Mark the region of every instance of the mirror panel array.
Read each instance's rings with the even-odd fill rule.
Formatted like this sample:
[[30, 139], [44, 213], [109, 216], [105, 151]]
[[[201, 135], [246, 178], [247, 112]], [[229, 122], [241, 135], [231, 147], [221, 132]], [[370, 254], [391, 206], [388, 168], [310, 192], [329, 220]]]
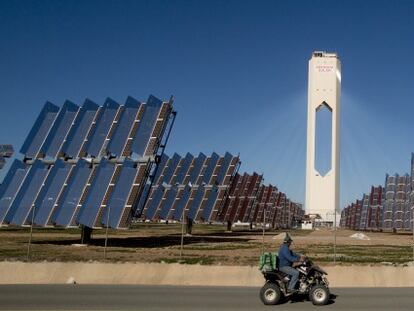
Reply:
[[371, 191], [363, 195], [362, 200], [357, 200], [342, 209], [341, 213], [340, 222], [340, 227], [355, 230], [386, 231], [396, 232], [397, 231], [413, 231], [414, 225], [414, 152], [411, 155], [411, 162], [410, 173], [401, 175], [397, 174], [392, 175], [386, 174], [384, 185], [371, 186]]
[[151, 95], [144, 104], [129, 96], [124, 106], [108, 98], [102, 107], [87, 99], [81, 108], [67, 100], [61, 108], [47, 101], [20, 150], [24, 157], [23, 161], [15, 160], [0, 187], [0, 225], [26, 226], [24, 225], [71, 227], [82, 225], [92, 228], [99, 228], [108, 225], [113, 228], [128, 228], [137, 208], [139, 199], [156, 167], [156, 160], [161, 154], [166, 142], [165, 138], [172, 125], [171, 121], [175, 114], [171, 102], [164, 102]]
[[137, 217], [146, 220], [171, 220], [180, 221], [183, 217], [192, 219], [198, 222], [212, 222], [217, 220], [217, 216], [223, 206], [233, 178], [237, 171], [240, 164], [239, 157], [231, 154], [227, 152], [223, 157], [215, 153], [208, 157], [201, 152], [196, 158], [188, 152], [184, 158], [175, 153], [170, 159], [166, 154], [161, 158], [159, 167], [155, 177], [153, 186], [148, 190], [148, 199], [145, 204], [139, 203], [140, 208], [137, 211]]
[[250, 174], [245, 173], [242, 175], [236, 173], [227, 199], [222, 210], [218, 216], [218, 220], [222, 222], [227, 222], [231, 224], [236, 223], [260, 224], [265, 223], [273, 228], [290, 228], [298, 225], [304, 216], [304, 211], [301, 204], [296, 203], [287, 198], [285, 193], [279, 191], [277, 187], [263, 184], [263, 176], [256, 173]]

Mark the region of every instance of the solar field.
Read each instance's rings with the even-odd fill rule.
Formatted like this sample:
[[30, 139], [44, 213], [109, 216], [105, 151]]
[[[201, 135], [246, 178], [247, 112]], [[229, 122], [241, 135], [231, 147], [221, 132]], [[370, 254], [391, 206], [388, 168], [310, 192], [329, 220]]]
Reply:
[[273, 228], [289, 228], [297, 225], [304, 213], [300, 205], [289, 200], [285, 193], [279, 191], [275, 186], [262, 184], [263, 175], [238, 173], [241, 164], [240, 157], [227, 152], [223, 156], [214, 152], [209, 156], [201, 152], [196, 156], [188, 153], [183, 157], [176, 153], [169, 157], [164, 151], [177, 114], [173, 109], [173, 101], [163, 101], [151, 95], [146, 102], [141, 102], [129, 96], [123, 106], [109, 98], [100, 106], [87, 98], [81, 107], [67, 100], [61, 108], [49, 102], [45, 104], [20, 150], [24, 160], [15, 159], [0, 188], [0, 227], [70, 228], [97, 228], [128, 229], [133, 221], [193, 221], [197, 223], [267, 223]]

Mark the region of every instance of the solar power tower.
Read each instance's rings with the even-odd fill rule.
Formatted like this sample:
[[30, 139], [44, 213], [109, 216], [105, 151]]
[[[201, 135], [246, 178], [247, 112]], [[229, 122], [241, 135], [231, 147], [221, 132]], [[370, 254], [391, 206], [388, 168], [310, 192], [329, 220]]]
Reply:
[[[336, 214], [339, 209], [339, 178], [340, 168], [339, 164], [340, 138], [340, 111], [341, 77], [341, 64], [338, 55], [334, 53], [320, 52], [314, 52], [309, 62], [308, 105], [307, 140], [306, 185], [306, 209], [308, 214], [319, 214], [324, 222], [328, 225], [333, 224], [336, 218]], [[322, 131], [323, 127], [319, 119], [326, 113], [329, 115], [330, 123], [326, 131]], [[327, 138], [326, 141], [321, 138]]]
[[216, 220], [218, 212], [222, 209], [229, 188], [232, 180], [240, 164], [239, 157], [231, 154], [227, 152], [223, 157], [215, 153], [208, 157], [202, 153], [195, 157], [189, 153], [184, 157], [174, 154], [171, 158], [164, 154], [162, 157], [154, 179], [154, 183], [152, 187], [147, 186], [147, 190], [149, 199], [146, 201], [145, 196], [142, 196], [137, 210], [136, 217], [147, 220], [174, 220], [179, 221], [185, 218], [191, 219], [197, 222], [212, 222]]
[[1, 170], [4, 166], [6, 162], [5, 158], [9, 158], [13, 155], [14, 151], [13, 146], [11, 145], [0, 145], [0, 168]]
[[7, 174], [0, 190], [0, 224], [19, 226], [32, 225], [41, 226], [76, 227], [81, 225], [87, 228], [99, 228], [107, 225], [116, 229], [128, 227], [133, 216], [144, 187], [153, 173], [166, 145], [175, 117], [172, 97], [167, 103], [151, 95], [145, 103], [128, 96], [123, 106], [108, 98], [102, 107], [87, 99], [81, 108], [67, 100], [61, 108], [49, 102], [45, 104], [20, 151], [25, 156], [23, 161], [15, 160]]

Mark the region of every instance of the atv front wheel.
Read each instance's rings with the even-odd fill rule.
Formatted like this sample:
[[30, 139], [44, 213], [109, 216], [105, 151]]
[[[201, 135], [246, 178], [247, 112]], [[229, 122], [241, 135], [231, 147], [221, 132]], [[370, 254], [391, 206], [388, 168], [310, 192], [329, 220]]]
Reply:
[[282, 294], [280, 289], [278, 285], [274, 283], [268, 282], [261, 288], [260, 293], [260, 298], [262, 302], [266, 305], [274, 305], [278, 304], [282, 297]]
[[326, 305], [328, 302], [330, 295], [329, 289], [326, 287], [322, 285], [315, 285], [311, 290], [309, 294], [309, 298], [315, 306], [316, 305]]

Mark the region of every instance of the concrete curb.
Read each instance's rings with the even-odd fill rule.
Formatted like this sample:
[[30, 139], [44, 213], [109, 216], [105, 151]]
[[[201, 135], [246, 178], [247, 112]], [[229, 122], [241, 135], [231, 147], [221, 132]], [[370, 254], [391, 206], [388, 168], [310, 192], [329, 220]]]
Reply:
[[[0, 284], [62, 284], [75, 282], [79, 284], [130, 284], [153, 285], [181, 285], [194, 286], [198, 285], [211, 286], [262, 286], [264, 281], [263, 277], [256, 267], [244, 266], [215, 266], [145, 263], [94, 263], [72, 262], [67, 263], [57, 262], [26, 263], [20, 262], [0, 262]], [[328, 277], [331, 287], [414, 287], [414, 267], [372, 266], [330, 266], [324, 268], [329, 273]]]

